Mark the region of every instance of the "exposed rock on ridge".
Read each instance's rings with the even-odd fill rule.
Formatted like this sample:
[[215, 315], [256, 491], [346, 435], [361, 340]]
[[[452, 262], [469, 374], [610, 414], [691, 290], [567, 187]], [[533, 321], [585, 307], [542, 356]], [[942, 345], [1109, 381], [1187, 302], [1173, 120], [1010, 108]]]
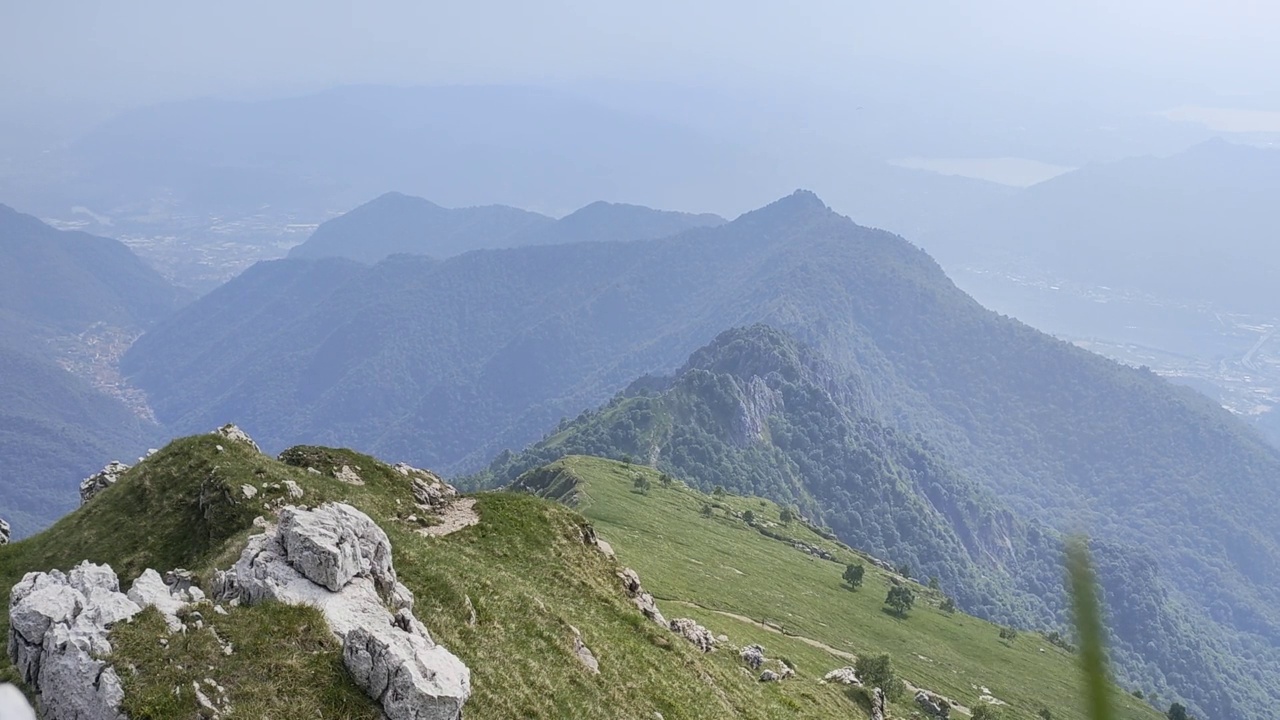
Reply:
[[131, 467], [118, 461], [111, 461], [101, 471], [83, 480], [80, 485], [81, 506], [85, 504], [102, 491], [116, 483], [124, 473]]
[[8, 545], [11, 539], [11, 528], [8, 522], [0, 518], [0, 545]]
[[153, 569], [145, 571], [126, 595], [120, 592], [118, 577], [109, 566], [85, 562], [65, 574], [57, 570], [46, 573], [28, 573], [13, 589], [10, 596], [8, 654], [25, 683], [38, 694], [44, 720], [124, 720], [119, 708], [124, 695], [118, 674], [104, 659], [110, 655], [109, 629], [116, 623], [130, 619], [147, 606], [156, 606], [175, 630], [182, 627], [175, 614], [189, 602], [204, 599], [198, 588], [183, 589], [175, 597]]
[[230, 423], [220, 427], [214, 431], [214, 433], [234, 442], [242, 443], [252, 447], [255, 451], [260, 453], [261, 449], [253, 439], [236, 425]]
[[342, 640], [344, 662], [356, 683], [381, 704], [389, 720], [457, 720], [470, 693], [470, 671], [457, 657], [432, 641], [426, 627], [412, 615], [413, 594], [396, 580], [388, 537], [368, 516], [347, 504], [329, 503], [313, 510], [290, 506], [282, 509], [279, 524], [252, 538], [233, 569], [215, 579], [215, 594], [249, 604], [267, 600], [315, 606], [323, 612], [331, 630]]
[[623, 581], [624, 589], [645, 617], [665, 628], [670, 629], [667, 621], [658, 608], [652, 595], [643, 589], [638, 574], [630, 568], [625, 568], [618, 573], [619, 578]]

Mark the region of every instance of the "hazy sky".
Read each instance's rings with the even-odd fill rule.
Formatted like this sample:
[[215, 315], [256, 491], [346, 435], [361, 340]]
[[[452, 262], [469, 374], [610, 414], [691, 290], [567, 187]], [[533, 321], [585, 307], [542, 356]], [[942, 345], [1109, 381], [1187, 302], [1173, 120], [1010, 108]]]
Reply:
[[612, 2], [597, 0], [471, 0], [463, 2], [292, 0], [199, 2], [108, 0], [0, 2], [0, 90], [17, 109], [70, 102], [118, 107], [205, 94], [275, 93], [345, 83], [536, 82], [612, 78], [748, 85], [791, 82], [836, 83], [851, 73], [874, 73], [877, 57], [1000, 79], [1008, 73], [1024, 85], [1035, 81], [1018, 72], [1036, 64], [1161, 81], [1184, 81], [1227, 93], [1273, 92], [1279, 83], [1273, 70], [1280, 61], [1280, 4], [1270, 0], [1073, 0], [1049, 4], [1019, 0], [810, 0], [806, 2], [735, 0]]

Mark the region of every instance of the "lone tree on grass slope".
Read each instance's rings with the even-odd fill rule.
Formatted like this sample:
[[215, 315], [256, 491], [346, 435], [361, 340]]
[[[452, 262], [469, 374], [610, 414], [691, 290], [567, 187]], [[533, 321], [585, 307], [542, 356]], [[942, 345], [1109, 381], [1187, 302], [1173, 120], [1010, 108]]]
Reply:
[[913, 607], [914, 601], [914, 595], [910, 589], [904, 586], [892, 586], [889, 591], [885, 603], [894, 613], [900, 617], [905, 617], [908, 611]]
[[857, 589], [861, 587], [865, 572], [865, 567], [861, 564], [848, 564], [843, 574], [843, 580], [848, 584], [851, 589]]

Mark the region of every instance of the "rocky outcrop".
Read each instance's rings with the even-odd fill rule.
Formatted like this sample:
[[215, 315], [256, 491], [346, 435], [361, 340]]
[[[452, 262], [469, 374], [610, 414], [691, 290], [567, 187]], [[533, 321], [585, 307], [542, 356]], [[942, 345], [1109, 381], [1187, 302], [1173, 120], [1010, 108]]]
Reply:
[[921, 689], [915, 693], [914, 699], [916, 703], [926, 715], [933, 717], [949, 719], [951, 706], [946, 700], [925, 690]]
[[887, 717], [886, 700], [884, 691], [880, 688], [876, 686], [871, 693], [871, 720], [885, 720]]
[[10, 543], [11, 537], [11, 528], [8, 522], [0, 518], [0, 545], [6, 545]]
[[100, 471], [83, 480], [80, 484], [80, 497], [82, 506], [102, 491], [118, 482], [121, 476], [130, 469], [128, 465], [117, 461], [112, 461]]
[[800, 551], [824, 560], [834, 561], [836, 559], [834, 555], [828, 551], [822, 548], [806, 543], [799, 541], [793, 542], [793, 547]]
[[166, 583], [160, 574], [152, 569], [146, 569], [134, 582], [127, 595], [128, 599], [142, 607], [155, 607], [162, 615], [170, 631], [175, 632], [181, 630], [184, 624], [178, 614], [188, 605], [205, 599], [203, 592], [188, 581], [183, 583], [174, 572], [166, 574], [174, 579], [172, 583]]
[[430, 508], [437, 509], [441, 508], [453, 500], [457, 495], [456, 489], [434, 473], [402, 463], [398, 463], [392, 467], [399, 474], [410, 479], [413, 493], [418, 504]]
[[691, 619], [685, 618], [671, 620], [670, 625], [671, 631], [683, 637], [704, 653], [712, 652], [715, 648], [716, 640], [713, 634], [707, 629]]
[[254, 440], [237, 426], [229, 423], [215, 430], [214, 433], [223, 437], [233, 442], [241, 443], [249, 446], [255, 451], [260, 453], [261, 449]]
[[594, 547], [601, 553], [607, 557], [612, 558], [616, 557], [615, 553], [611, 545], [602, 538], [600, 538], [592, 525], [586, 523], [581, 529], [582, 536], [584, 544]]
[[862, 684], [856, 673], [856, 669], [852, 665], [832, 670], [823, 677], [822, 683], [837, 683], [852, 686], [861, 686]]
[[593, 652], [586, 645], [582, 639], [581, 632], [575, 627], [570, 626], [573, 635], [574, 653], [581, 663], [593, 674], [599, 674], [599, 663]]
[[770, 388], [765, 380], [758, 375], [753, 377], [741, 388], [740, 407], [733, 424], [732, 440], [737, 447], [747, 447], [762, 440], [768, 436], [768, 419], [782, 410], [783, 404], [781, 393]]
[[432, 641], [426, 627], [412, 615], [413, 594], [396, 580], [388, 537], [368, 516], [347, 504], [329, 503], [311, 511], [291, 506], [282, 509], [278, 524], [251, 538], [233, 569], [214, 578], [217, 595], [247, 604], [268, 601], [310, 605], [322, 610], [332, 632], [342, 640], [344, 663], [356, 683], [381, 705], [389, 720], [457, 720], [470, 693], [470, 671], [459, 659]]
[[10, 627], [8, 653], [24, 683], [37, 694], [45, 720], [124, 720], [119, 708], [124, 693], [118, 675], [104, 660], [112, 650], [108, 637], [110, 626], [138, 614], [142, 608], [119, 591], [118, 579], [110, 567], [86, 562], [66, 574], [56, 570], [48, 573], [28, 573], [12, 590], [9, 609]]
[[780, 678], [773, 670], [764, 670], [759, 677], [759, 682], [777, 682]]
[[669, 627], [668, 623], [657, 607], [653, 596], [644, 590], [637, 573], [629, 568], [625, 568], [617, 574], [623, 582], [625, 591], [645, 617], [665, 628]]
[[338, 468], [333, 468], [333, 477], [340, 481], [351, 485], [360, 486], [365, 484], [363, 479], [358, 472], [359, 468], [357, 465], [354, 470], [351, 466], [343, 465]]
[[764, 648], [756, 643], [742, 648], [739, 654], [741, 660], [749, 667], [753, 670], [758, 670], [765, 661]]
[[[12, 589], [9, 612], [10, 622], [8, 654], [26, 684], [38, 694], [44, 720], [115, 720], [124, 717], [118, 709], [124, 694], [117, 673], [105, 660], [110, 654], [109, 630], [114, 624], [131, 618], [144, 608], [154, 606], [162, 613], [171, 631], [184, 629], [178, 614], [191, 604], [205, 599], [202, 592], [189, 583], [190, 573], [175, 570], [165, 575], [173, 580], [167, 584], [155, 570], [147, 569], [125, 595], [120, 591], [118, 578], [109, 566], [85, 562], [65, 574], [56, 570], [46, 573], [29, 573]], [[198, 618], [198, 611], [189, 615]]]
[[21, 690], [11, 684], [0, 684], [0, 718], [7, 720], [37, 720], [36, 713], [26, 699]]

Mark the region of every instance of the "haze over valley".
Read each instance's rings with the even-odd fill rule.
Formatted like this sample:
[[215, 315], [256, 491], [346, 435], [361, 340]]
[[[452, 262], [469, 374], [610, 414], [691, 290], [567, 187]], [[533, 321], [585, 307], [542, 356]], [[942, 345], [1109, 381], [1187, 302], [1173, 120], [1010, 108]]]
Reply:
[[1259, 720], [1272, 717], [1280, 684], [1280, 164], [1279, 11], [1257, 3], [1084, 2], [1057, 8], [990, 0], [952, 6], [658, 2], [630, 8], [565, 0], [530, 6], [496, 0], [452, 6], [318, 2], [120, 5], [94, 0], [72, 11], [38, 3], [0, 12], [0, 516], [0, 718], [433, 718], [970, 718], [974, 720]]

